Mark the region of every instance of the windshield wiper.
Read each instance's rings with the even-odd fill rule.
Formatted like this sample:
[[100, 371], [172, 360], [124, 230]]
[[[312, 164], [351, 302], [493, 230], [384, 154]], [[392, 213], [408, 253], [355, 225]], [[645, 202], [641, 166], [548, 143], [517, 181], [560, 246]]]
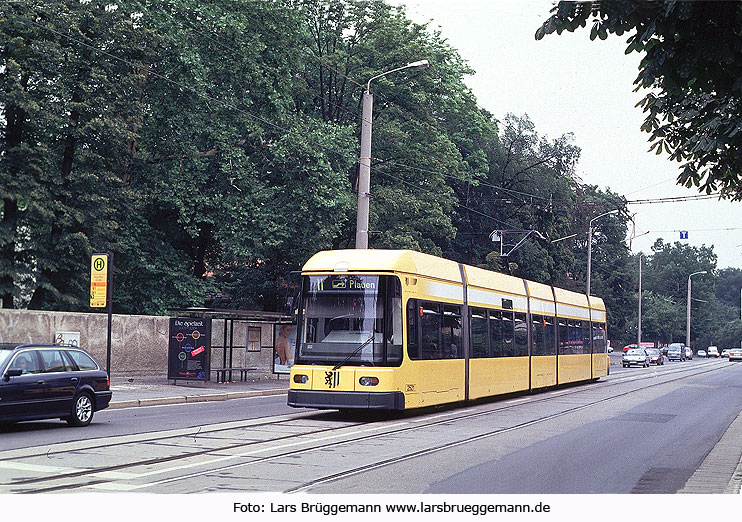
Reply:
[[364, 347], [370, 343], [374, 338], [373, 332], [372, 334], [367, 340], [362, 343], [347, 357], [342, 361], [333, 367], [333, 370], [337, 370], [339, 368], [347, 362], [354, 356]]

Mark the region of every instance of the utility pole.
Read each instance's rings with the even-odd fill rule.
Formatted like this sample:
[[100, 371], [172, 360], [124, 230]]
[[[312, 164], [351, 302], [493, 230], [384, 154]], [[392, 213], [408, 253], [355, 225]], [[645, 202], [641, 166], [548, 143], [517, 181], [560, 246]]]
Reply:
[[637, 334], [637, 348], [641, 348], [642, 328], [641, 324], [642, 312], [642, 255], [640, 252], [639, 257], [639, 266], [638, 289], [638, 311]]
[[690, 348], [690, 342], [691, 334], [690, 330], [691, 326], [691, 280], [692, 276], [700, 274], [706, 274], [708, 271], [700, 271], [692, 273], [688, 276], [687, 289], [687, 316], [686, 339], [686, 346]]
[[370, 85], [373, 80], [391, 73], [407, 69], [427, 68], [430, 63], [426, 60], [421, 60], [377, 75], [368, 80], [367, 87], [362, 99], [362, 121], [359, 165], [358, 196], [356, 238], [355, 249], [368, 249], [370, 181], [371, 153], [373, 96], [370, 92]]

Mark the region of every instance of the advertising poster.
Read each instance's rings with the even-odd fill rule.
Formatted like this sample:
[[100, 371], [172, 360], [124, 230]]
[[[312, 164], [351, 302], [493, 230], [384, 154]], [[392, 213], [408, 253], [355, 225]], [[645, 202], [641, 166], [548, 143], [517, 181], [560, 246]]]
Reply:
[[288, 324], [275, 325], [274, 340], [275, 338], [274, 349], [274, 357], [273, 372], [279, 374], [289, 374], [291, 366], [294, 364], [294, 355], [296, 343], [296, 325]]
[[210, 372], [211, 334], [211, 318], [171, 318], [169, 328], [168, 379], [177, 380], [193, 380], [208, 381]]

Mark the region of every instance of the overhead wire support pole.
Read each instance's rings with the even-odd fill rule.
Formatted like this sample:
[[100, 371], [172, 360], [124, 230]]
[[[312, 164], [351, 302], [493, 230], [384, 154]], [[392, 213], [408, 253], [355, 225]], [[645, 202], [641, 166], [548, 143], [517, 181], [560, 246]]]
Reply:
[[592, 225], [594, 221], [604, 216], [618, 213], [619, 211], [617, 208], [612, 210], [604, 213], [597, 216], [589, 221], [588, 234], [587, 255], [587, 268], [586, 295], [590, 296], [591, 290], [591, 267], [592, 245], [592, 236], [593, 230]]
[[426, 68], [430, 63], [426, 60], [421, 60], [385, 72], [374, 76], [369, 79], [362, 100], [362, 115], [361, 136], [359, 166], [357, 220], [355, 249], [368, 249], [369, 220], [370, 176], [373, 102], [373, 96], [370, 92], [371, 81], [386, 75], [409, 68]]
[[686, 346], [690, 348], [691, 334], [691, 279], [693, 275], [707, 274], [708, 272], [704, 270], [692, 273], [688, 276], [687, 289], [687, 315], [686, 338]]

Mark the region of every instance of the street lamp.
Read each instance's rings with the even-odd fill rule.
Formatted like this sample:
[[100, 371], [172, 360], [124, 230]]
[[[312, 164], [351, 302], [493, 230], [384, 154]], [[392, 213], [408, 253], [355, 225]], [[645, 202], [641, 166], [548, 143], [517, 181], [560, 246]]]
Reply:
[[691, 308], [691, 277], [695, 275], [703, 274], [707, 274], [707, 271], [700, 271], [692, 273], [688, 276], [687, 291], [687, 315], [686, 338], [686, 346], [690, 348]]
[[373, 96], [370, 92], [370, 84], [373, 80], [392, 73], [406, 69], [415, 68], [427, 68], [430, 63], [426, 60], [420, 60], [385, 72], [372, 77], [368, 81], [366, 90], [363, 95], [361, 137], [359, 167], [358, 200], [356, 237], [356, 249], [368, 249], [369, 204], [371, 151]]
[[638, 311], [637, 334], [637, 347], [641, 349], [641, 344], [642, 328], [641, 324], [642, 306], [642, 259], [643, 253], [639, 253], [639, 266], [638, 289]]
[[588, 248], [587, 271], [587, 285], [586, 292], [589, 297], [590, 293], [591, 269], [591, 255], [592, 249], [591, 245], [592, 241], [592, 223], [596, 220], [607, 215], [619, 213], [619, 209], [615, 209], [608, 212], [603, 213], [590, 220], [589, 224], [588, 235]]

